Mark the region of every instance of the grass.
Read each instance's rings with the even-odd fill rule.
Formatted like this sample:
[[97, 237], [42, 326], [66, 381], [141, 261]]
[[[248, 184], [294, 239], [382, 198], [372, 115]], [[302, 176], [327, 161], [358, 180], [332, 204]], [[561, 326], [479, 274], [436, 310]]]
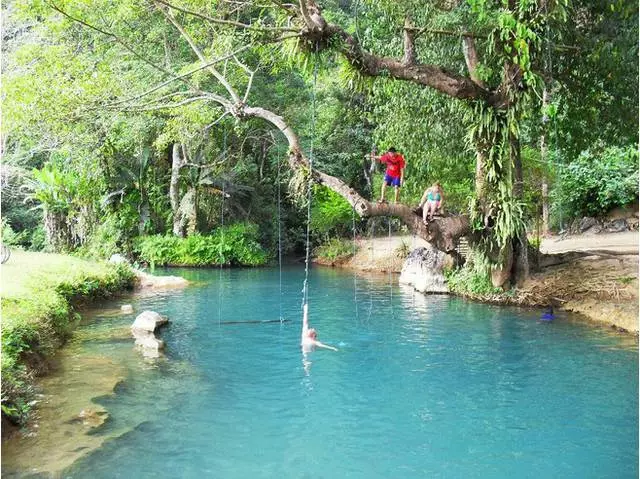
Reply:
[[8, 262], [0, 267], [0, 286], [2, 313], [2, 415], [15, 423], [24, 423], [29, 410], [28, 404], [33, 392], [33, 377], [46, 370], [47, 360], [64, 342], [80, 317], [74, 312], [74, 307], [83, 302], [100, 297], [107, 297], [132, 285], [134, 276], [129, 267], [94, 262], [65, 255], [28, 252], [15, 250]]

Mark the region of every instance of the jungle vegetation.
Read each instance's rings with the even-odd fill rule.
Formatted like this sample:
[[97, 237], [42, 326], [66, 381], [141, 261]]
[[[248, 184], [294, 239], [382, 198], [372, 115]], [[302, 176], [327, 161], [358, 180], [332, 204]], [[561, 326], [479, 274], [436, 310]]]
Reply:
[[[313, 188], [311, 234], [315, 245], [358, 234], [365, 234], [381, 216], [394, 217], [394, 228], [406, 228], [450, 252], [460, 236], [468, 236], [496, 286], [512, 284], [528, 275], [527, 235], [539, 221], [546, 201], [551, 215], [544, 227], [560, 229], [578, 215], [601, 215], [638, 197], [638, 151], [638, 12], [635, 4], [621, 0], [438, 0], [432, 2], [349, 0], [283, 2], [278, 0], [14, 0], [3, 3], [2, 241], [15, 246], [104, 258], [114, 253], [157, 264], [264, 264], [281, 243], [284, 254], [299, 253], [305, 244], [307, 188]], [[396, 146], [408, 159], [401, 205], [376, 203], [382, 175], [370, 161], [370, 151]], [[425, 227], [413, 210], [425, 187], [438, 179], [447, 195], [447, 216]], [[239, 238], [247, 238], [240, 251], [232, 251]]]

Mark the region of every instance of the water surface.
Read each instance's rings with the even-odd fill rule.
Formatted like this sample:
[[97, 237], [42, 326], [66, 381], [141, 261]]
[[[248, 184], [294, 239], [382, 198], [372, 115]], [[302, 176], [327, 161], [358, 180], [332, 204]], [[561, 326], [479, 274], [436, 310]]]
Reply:
[[[93, 434], [104, 435], [119, 431], [99, 448], [65, 470], [64, 478], [162, 477], [272, 478], [578, 477], [638, 478], [638, 344], [629, 338], [562, 317], [551, 324], [538, 321], [540, 311], [473, 304], [445, 296], [426, 296], [391, 284], [386, 276], [371, 278], [328, 269], [313, 269], [310, 279], [310, 321], [322, 341], [340, 348], [339, 352], [318, 350], [303, 358], [299, 346], [303, 269], [290, 267], [283, 271], [282, 296], [278, 269], [232, 270], [170, 270], [197, 282], [187, 289], [133, 300], [136, 313], [150, 308], [168, 316], [172, 323], [160, 334], [166, 342], [166, 359], [148, 362], [132, 349], [132, 340], [82, 341], [86, 354], [106, 354], [124, 361], [129, 372], [113, 393], [94, 400], [109, 412], [109, 421]], [[128, 326], [136, 315], [110, 316], [98, 314], [83, 331]], [[255, 324], [225, 324], [230, 321], [278, 320], [281, 316], [291, 322]]]

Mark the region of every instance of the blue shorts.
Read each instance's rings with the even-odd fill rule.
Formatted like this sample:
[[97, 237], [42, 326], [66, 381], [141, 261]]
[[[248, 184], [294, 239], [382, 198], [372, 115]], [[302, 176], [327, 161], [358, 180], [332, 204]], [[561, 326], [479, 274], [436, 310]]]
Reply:
[[401, 182], [400, 177], [393, 177], [387, 174], [385, 174], [384, 181], [385, 181], [387, 186], [392, 186], [399, 187], [401, 186]]

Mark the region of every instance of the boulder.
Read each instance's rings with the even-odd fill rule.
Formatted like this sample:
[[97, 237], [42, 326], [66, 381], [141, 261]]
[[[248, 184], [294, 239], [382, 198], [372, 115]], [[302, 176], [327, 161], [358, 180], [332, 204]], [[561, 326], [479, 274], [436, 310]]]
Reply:
[[153, 333], [157, 328], [167, 323], [169, 319], [165, 317], [156, 312], [152, 311], [144, 311], [136, 317], [135, 321], [131, 327], [132, 330], [136, 330], [145, 331]]
[[[579, 232], [584, 233], [589, 230], [596, 233], [600, 231], [597, 219], [592, 217], [584, 217], [580, 220], [579, 227]], [[597, 229], [599, 231], [594, 231]]]
[[159, 351], [164, 349], [164, 342], [156, 337], [153, 333], [145, 332], [134, 333], [135, 340], [135, 345], [146, 349], [150, 349], [155, 351]]
[[420, 247], [413, 250], [406, 259], [402, 269], [399, 281], [402, 284], [412, 285], [415, 290], [425, 293], [447, 293], [449, 292], [443, 272], [444, 268], [453, 264], [453, 258], [430, 245], [426, 247]]
[[629, 230], [626, 219], [620, 218], [609, 222], [605, 224], [605, 231], [614, 233], [617, 232], [621, 232]]
[[138, 316], [131, 327], [131, 331], [135, 339], [135, 346], [141, 348], [143, 355], [150, 358], [157, 358], [161, 356], [164, 348], [164, 342], [155, 336], [155, 330], [168, 322], [167, 318], [154, 311], [145, 311]]

